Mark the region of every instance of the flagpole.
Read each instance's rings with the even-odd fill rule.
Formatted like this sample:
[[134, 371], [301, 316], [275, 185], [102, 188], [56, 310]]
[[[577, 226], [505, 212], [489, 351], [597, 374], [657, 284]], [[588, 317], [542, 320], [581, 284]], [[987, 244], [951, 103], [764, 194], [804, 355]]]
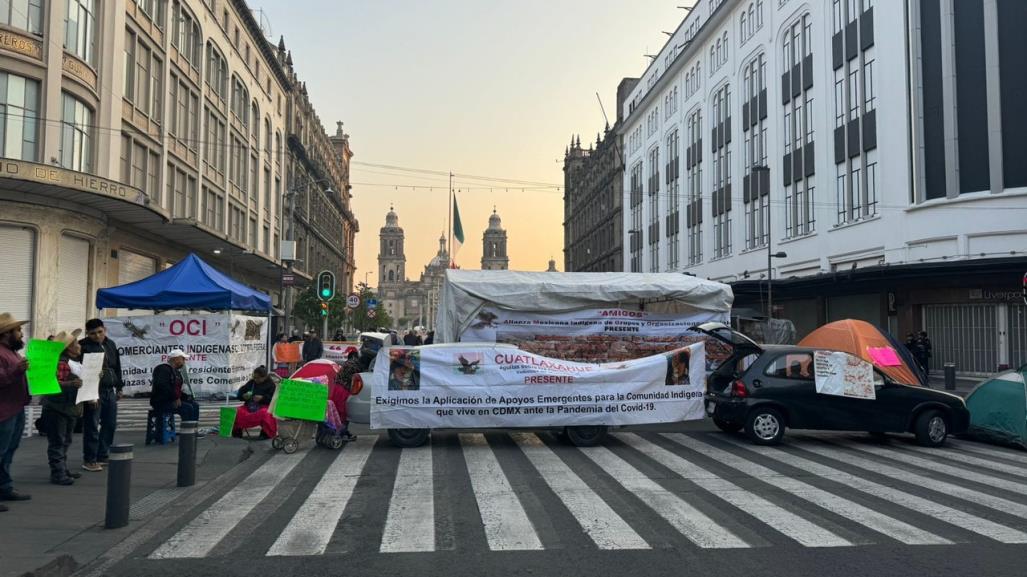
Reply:
[[450, 259], [450, 263], [447, 264], [448, 268], [452, 268], [455, 263], [452, 251], [453, 227], [453, 211], [454, 205], [452, 179], [454, 174], [450, 171], [449, 176], [449, 207], [448, 214], [449, 226], [448, 224], [449, 234], [447, 248], [447, 254]]

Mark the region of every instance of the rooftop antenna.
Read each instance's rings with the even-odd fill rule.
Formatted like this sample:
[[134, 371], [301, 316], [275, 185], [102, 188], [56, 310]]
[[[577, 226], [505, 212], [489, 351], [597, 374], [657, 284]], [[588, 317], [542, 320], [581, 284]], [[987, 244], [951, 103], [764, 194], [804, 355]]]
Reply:
[[263, 9], [255, 9], [251, 10], [256, 18], [260, 29], [265, 38], [265, 39], [272, 40], [273, 36], [272, 28], [270, 20]]

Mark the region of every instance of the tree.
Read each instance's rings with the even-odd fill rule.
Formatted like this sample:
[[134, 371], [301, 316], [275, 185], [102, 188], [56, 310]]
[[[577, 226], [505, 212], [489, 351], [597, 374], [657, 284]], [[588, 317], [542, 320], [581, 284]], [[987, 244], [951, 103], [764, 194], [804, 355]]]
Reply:
[[375, 309], [375, 317], [370, 319], [367, 315], [367, 310], [366, 303], [369, 298], [373, 298], [377, 299], [377, 294], [373, 291], [364, 283], [359, 283], [357, 287], [357, 293], [360, 297], [360, 304], [357, 308], [352, 310], [351, 319], [351, 323], [355, 329], [362, 332], [369, 331], [376, 331], [379, 327], [392, 325], [392, 320], [386, 311], [382, 302], [378, 298], [378, 303]]
[[[293, 309], [293, 314], [305, 324], [320, 329], [323, 322], [321, 302], [316, 293], [316, 287], [310, 286], [298, 294]], [[346, 299], [345, 295], [337, 293], [333, 299], [328, 303], [329, 307], [328, 324], [329, 332], [333, 332], [337, 329], [345, 326], [347, 318]]]

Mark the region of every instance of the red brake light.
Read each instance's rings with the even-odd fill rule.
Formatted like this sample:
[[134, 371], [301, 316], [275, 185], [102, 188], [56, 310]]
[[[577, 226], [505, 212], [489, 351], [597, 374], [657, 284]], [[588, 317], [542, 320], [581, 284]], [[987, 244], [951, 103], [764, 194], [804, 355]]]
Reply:
[[359, 395], [363, 388], [364, 384], [363, 380], [360, 374], [357, 374], [352, 377], [350, 391], [351, 395]]
[[735, 380], [732, 385], [732, 396], [739, 397], [743, 398], [748, 396], [748, 392], [746, 387], [742, 380]]

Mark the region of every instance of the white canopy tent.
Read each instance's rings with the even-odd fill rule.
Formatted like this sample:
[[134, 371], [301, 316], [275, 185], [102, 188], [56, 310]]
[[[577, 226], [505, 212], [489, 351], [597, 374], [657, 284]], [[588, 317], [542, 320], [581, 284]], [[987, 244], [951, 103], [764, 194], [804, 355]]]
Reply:
[[729, 285], [678, 273], [579, 273], [447, 270], [441, 293], [436, 326], [436, 342], [456, 342], [485, 306], [522, 312], [553, 313], [607, 307], [685, 315], [696, 312], [730, 312], [734, 295]]

